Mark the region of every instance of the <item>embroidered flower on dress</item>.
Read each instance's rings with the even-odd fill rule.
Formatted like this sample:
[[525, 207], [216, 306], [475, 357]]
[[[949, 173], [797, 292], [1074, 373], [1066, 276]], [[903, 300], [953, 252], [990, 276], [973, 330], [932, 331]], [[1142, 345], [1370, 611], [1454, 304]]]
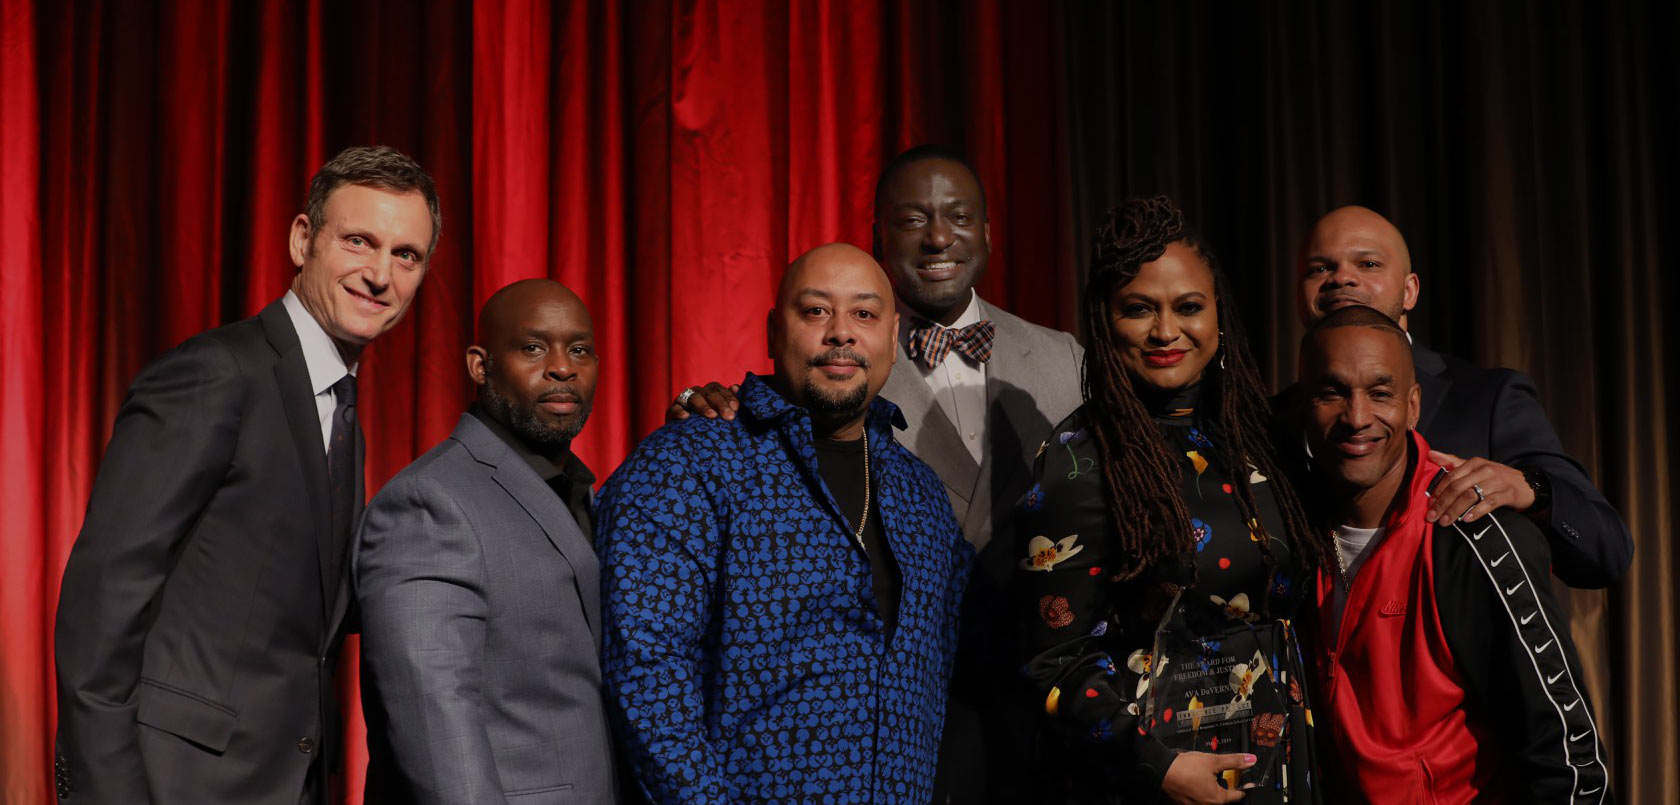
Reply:
[[1212, 534], [1211, 526], [1198, 518], [1192, 518], [1191, 522], [1192, 526], [1192, 534], [1194, 541], [1196, 553], [1202, 552], [1210, 542]]
[[1073, 622], [1074, 618], [1067, 597], [1056, 595], [1046, 595], [1041, 598], [1039, 604], [1039, 612], [1041, 617], [1047, 625], [1054, 629], [1065, 627]]
[[1042, 536], [1034, 536], [1028, 543], [1028, 556], [1020, 562], [1020, 568], [1030, 571], [1051, 571], [1057, 564], [1083, 551], [1083, 546], [1074, 545], [1079, 535], [1070, 535], [1060, 540], [1054, 542]]
[[1022, 508], [1026, 511], [1037, 511], [1042, 508], [1045, 496], [1041, 484], [1034, 484], [1034, 486], [1027, 492], [1022, 501]]
[[1196, 470], [1198, 477], [1205, 471], [1208, 466], [1208, 462], [1197, 450], [1186, 451], [1186, 455], [1191, 461]]
[[1262, 654], [1256, 650], [1250, 662], [1236, 665], [1230, 673], [1229, 680], [1231, 689], [1234, 694], [1233, 703], [1247, 700], [1252, 692], [1255, 681], [1269, 670]]
[[1228, 601], [1219, 596], [1210, 596], [1209, 600], [1217, 606], [1223, 607], [1228, 618], [1251, 623], [1258, 620], [1258, 615], [1252, 613], [1249, 599], [1246, 593], [1239, 593]]

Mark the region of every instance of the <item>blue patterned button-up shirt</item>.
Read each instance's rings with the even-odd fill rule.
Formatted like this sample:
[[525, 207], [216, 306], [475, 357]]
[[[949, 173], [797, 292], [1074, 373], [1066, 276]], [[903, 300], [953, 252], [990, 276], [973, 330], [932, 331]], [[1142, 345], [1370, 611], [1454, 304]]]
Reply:
[[972, 556], [936, 473], [893, 439], [892, 426], [903, 422], [895, 406], [877, 398], [865, 417], [874, 499], [902, 583], [898, 622], [889, 644], [875, 600], [870, 563], [818, 471], [810, 417], [751, 373], [740, 386], [741, 413], [735, 421], [694, 417], [665, 425], [643, 442], [605, 484], [599, 499], [598, 538], [603, 569], [605, 685], [641, 787], [656, 802], [818, 801], [885, 803], [928, 801], [956, 641], [960, 599]]

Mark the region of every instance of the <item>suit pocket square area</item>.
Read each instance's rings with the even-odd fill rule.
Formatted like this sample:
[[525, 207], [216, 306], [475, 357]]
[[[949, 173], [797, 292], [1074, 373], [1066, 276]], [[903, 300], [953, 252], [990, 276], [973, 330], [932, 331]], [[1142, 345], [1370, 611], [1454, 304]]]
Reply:
[[1383, 604], [1379, 611], [1380, 615], [1385, 616], [1404, 616], [1407, 612], [1407, 606], [1405, 601], [1398, 599], [1391, 599]]
[[137, 722], [165, 731], [217, 753], [225, 751], [238, 720], [237, 712], [190, 692], [142, 678], [137, 691]]

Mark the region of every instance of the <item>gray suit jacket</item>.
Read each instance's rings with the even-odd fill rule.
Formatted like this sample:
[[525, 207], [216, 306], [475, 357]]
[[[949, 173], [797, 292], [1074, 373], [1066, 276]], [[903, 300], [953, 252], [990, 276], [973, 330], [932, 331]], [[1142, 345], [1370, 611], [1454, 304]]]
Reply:
[[978, 554], [965, 595], [961, 637], [935, 783], [934, 802], [1018, 801], [1031, 795], [1010, 789], [1026, 738], [1025, 692], [1016, 690], [1014, 649], [1009, 639], [1007, 588], [1017, 551], [1009, 513], [1026, 490], [1037, 451], [1054, 426], [1080, 406], [1083, 351], [1071, 335], [1031, 324], [980, 300], [982, 318], [994, 321], [993, 355], [986, 367], [987, 429], [981, 463], [976, 463], [958, 431], [903, 348], [880, 396], [898, 404], [907, 424], [898, 440], [934, 469], [944, 483], [957, 518]]
[[451, 436], [400, 473], [370, 503], [354, 548], [354, 582], [363, 617], [362, 656], [370, 754], [367, 799], [371, 802], [479, 803], [513, 801], [521, 803], [611, 802], [614, 797], [610, 735], [600, 691], [599, 570], [594, 550], [563, 502], [516, 451], [471, 414], [465, 414]]
[[1024, 493], [1037, 449], [1053, 425], [1073, 412], [1082, 402], [1081, 376], [1082, 349], [1070, 334], [1034, 325], [980, 300], [981, 316], [994, 322], [993, 356], [987, 364], [987, 431], [982, 463], [976, 463], [957, 430], [900, 343], [896, 367], [879, 395], [898, 405], [908, 425], [898, 440], [935, 469], [947, 488], [956, 515], [969, 541], [980, 551], [992, 540], [993, 526]]

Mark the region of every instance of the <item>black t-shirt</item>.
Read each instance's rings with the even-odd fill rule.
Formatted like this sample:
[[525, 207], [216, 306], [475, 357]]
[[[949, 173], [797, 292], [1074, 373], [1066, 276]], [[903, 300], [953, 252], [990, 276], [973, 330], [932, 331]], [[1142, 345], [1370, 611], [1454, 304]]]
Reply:
[[[852, 533], [856, 534], [856, 523], [865, 503], [864, 472], [864, 438], [845, 442], [817, 437], [815, 444], [819, 469]], [[895, 625], [902, 577], [890, 554], [881, 523], [878, 496], [871, 495], [868, 517], [861, 536], [861, 541], [870, 563], [877, 606], [885, 624], [885, 634], [890, 641]]]

